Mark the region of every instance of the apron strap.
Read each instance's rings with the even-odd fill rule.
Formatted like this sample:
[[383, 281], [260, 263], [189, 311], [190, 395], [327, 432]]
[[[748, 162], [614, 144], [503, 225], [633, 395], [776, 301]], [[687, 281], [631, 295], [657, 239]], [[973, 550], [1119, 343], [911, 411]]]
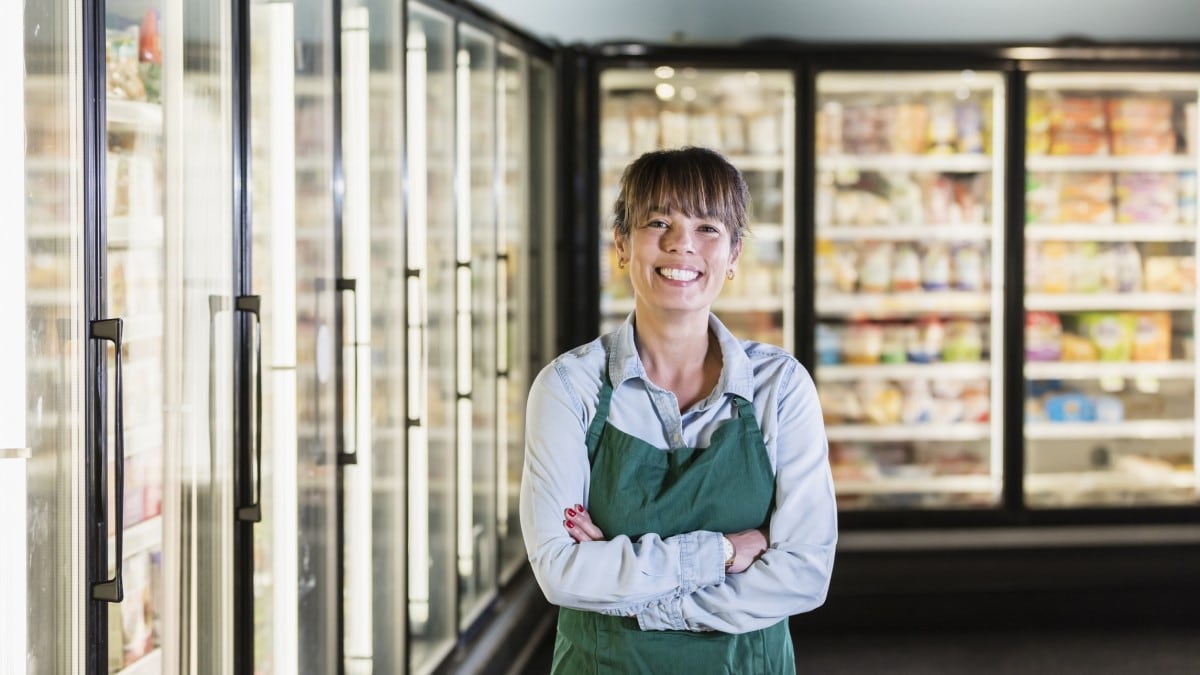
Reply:
[[604, 375], [600, 392], [598, 404], [587, 432], [586, 441], [589, 463], [593, 460], [608, 417], [613, 389], [608, 374], [608, 359], [606, 358]]

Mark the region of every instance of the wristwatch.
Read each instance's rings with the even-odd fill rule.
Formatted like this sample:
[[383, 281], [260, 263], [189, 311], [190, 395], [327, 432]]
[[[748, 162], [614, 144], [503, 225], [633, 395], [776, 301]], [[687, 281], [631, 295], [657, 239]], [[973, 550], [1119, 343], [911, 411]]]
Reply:
[[735, 549], [733, 544], [729, 538], [725, 536], [722, 536], [723, 551], [725, 562], [725, 569], [731, 567], [735, 559]]

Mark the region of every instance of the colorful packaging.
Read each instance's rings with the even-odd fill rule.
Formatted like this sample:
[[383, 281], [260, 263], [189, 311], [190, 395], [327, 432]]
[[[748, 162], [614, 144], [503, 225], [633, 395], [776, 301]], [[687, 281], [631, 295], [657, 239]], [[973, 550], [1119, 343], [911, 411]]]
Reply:
[[1025, 357], [1027, 361], [1058, 361], [1061, 357], [1062, 326], [1058, 315], [1054, 313], [1032, 311], [1026, 313], [1025, 322]]

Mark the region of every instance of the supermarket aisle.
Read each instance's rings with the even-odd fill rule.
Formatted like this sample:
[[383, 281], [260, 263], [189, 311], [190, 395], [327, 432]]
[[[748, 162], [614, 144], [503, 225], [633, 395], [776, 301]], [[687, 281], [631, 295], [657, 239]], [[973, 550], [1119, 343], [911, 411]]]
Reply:
[[[1119, 675], [1132, 674], [1179, 675], [1200, 673], [1200, 626], [1108, 626], [999, 629], [928, 629], [917, 631], [853, 631], [795, 636], [797, 672], [827, 675], [866, 675], [883, 672], [892, 675], [1040, 675]], [[549, 637], [523, 672], [533, 675], [549, 673], [553, 636]]]

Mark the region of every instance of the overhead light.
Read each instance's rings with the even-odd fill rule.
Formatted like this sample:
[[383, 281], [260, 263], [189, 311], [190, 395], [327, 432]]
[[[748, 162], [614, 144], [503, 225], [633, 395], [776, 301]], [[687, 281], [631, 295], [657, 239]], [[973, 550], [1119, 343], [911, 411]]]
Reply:
[[657, 77], [661, 79], [669, 79], [673, 77], [675, 73], [674, 67], [664, 65], [656, 68], [654, 72]]
[[674, 86], [665, 82], [655, 85], [655, 93], [660, 99], [665, 100], [672, 99], [675, 95], [676, 91]]

